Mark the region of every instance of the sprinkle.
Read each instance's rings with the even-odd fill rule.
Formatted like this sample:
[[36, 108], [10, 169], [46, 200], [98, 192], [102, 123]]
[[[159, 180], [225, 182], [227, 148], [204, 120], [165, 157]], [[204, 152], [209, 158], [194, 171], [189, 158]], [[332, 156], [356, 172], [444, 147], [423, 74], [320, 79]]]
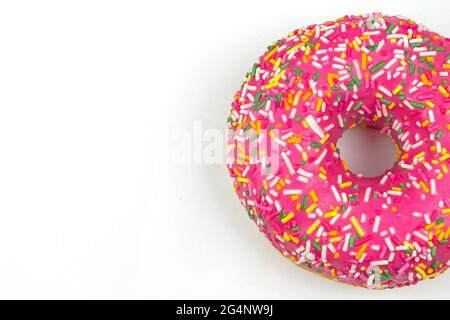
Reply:
[[311, 129], [321, 138], [323, 138], [325, 135], [321, 128], [320, 127], [317, 123], [315, 119], [312, 115], [308, 115], [305, 119], [305, 120], [308, 124]]
[[284, 224], [293, 219], [294, 218], [294, 214], [295, 213], [291, 212], [290, 213], [283, 217], [280, 221]]
[[310, 227], [307, 231], [306, 233], [309, 235], [310, 235], [318, 228], [320, 224], [320, 220], [316, 220]]
[[357, 233], [360, 237], [364, 236], [365, 233], [364, 232], [356, 218], [353, 215], [350, 219], [352, 225]]

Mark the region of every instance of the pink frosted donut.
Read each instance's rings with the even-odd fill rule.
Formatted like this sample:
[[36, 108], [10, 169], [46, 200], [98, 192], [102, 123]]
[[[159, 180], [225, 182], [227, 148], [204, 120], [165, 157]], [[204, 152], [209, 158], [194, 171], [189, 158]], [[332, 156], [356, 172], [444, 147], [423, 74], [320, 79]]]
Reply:
[[[228, 122], [229, 134], [227, 144], [228, 167], [236, 192], [251, 218], [270, 241], [284, 256], [299, 266], [341, 282], [363, 287], [382, 289], [414, 284], [421, 280], [435, 277], [448, 269], [450, 262], [450, 246], [448, 242], [450, 233], [450, 110], [449, 76], [450, 66], [450, 39], [441, 36], [406, 18], [375, 14], [345, 17], [292, 32], [282, 39], [272, 44], [247, 75], [242, 86], [235, 96]], [[336, 146], [344, 131], [354, 127], [374, 127], [395, 141], [398, 155], [394, 167], [378, 177], [367, 178], [349, 171]]]

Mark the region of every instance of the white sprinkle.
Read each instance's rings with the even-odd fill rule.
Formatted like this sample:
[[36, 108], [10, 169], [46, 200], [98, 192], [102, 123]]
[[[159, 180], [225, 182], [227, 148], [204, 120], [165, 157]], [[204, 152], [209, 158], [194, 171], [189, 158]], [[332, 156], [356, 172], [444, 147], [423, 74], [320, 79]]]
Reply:
[[436, 195], [436, 181], [435, 179], [431, 179], [430, 181], [431, 193], [432, 195]]
[[375, 233], [378, 233], [381, 219], [380, 216], [377, 215], [375, 218], [373, 229], [374, 234]]
[[284, 191], [283, 189], [283, 194], [286, 195], [300, 195], [302, 194], [302, 190], [298, 189], [285, 189]]
[[341, 202], [342, 200], [335, 186], [333, 185], [332, 184], [331, 189], [335, 197], [338, 202]]
[[321, 128], [320, 127], [317, 123], [315, 118], [311, 115], [308, 115], [305, 119], [311, 129], [322, 139], [325, 135]]
[[414, 231], [414, 233], [413, 233], [416, 237], [421, 239], [422, 240], [426, 242], [430, 241], [429, 240], [426, 236], [421, 233], [417, 232], [419, 231]]
[[384, 239], [387, 246], [391, 252], [394, 251], [395, 251], [395, 247], [394, 247], [390, 238], [388, 237], [387, 237]]
[[292, 175], [295, 174], [295, 171], [291, 162], [289, 158], [286, 154], [287, 153], [283, 152], [282, 153], [281, 155], [284, 161], [285, 162], [290, 174]]
[[301, 175], [309, 178], [312, 178], [314, 174], [310, 172], [303, 170], [305, 169], [300, 168], [296, 171]]
[[387, 260], [380, 260], [378, 261], [373, 261], [369, 264], [372, 266], [379, 266], [388, 265], [389, 263], [389, 261]]

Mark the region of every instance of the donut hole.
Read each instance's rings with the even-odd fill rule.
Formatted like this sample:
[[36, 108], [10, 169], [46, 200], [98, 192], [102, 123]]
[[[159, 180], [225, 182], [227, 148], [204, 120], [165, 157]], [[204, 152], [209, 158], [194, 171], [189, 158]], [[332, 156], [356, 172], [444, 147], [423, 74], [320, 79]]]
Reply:
[[337, 143], [341, 159], [345, 161], [351, 173], [358, 175], [359, 173], [364, 177], [377, 177], [382, 175], [388, 170], [393, 168], [395, 164], [397, 152], [393, 140], [388, 136], [380, 133], [378, 129], [363, 127], [358, 127], [345, 131]]

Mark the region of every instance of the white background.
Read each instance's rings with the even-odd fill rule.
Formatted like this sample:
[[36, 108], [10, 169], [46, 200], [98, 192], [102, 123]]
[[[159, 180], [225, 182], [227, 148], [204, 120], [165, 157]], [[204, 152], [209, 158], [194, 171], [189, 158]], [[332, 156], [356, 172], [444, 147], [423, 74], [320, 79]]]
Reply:
[[303, 271], [283, 258], [268, 243], [248, 218], [235, 195], [224, 164], [176, 165], [172, 158], [171, 132], [178, 127], [192, 133], [194, 120], [202, 121], [203, 128], [224, 130], [229, 104], [245, 73], [267, 45], [294, 29], [352, 13], [383, 12], [408, 16], [450, 37], [450, 1], [360, 1], [255, 1], [79, 1], [0, 1], [0, 298], [275, 298], [298, 299], [450, 298], [450, 275], [409, 288], [377, 292], [341, 285]]

